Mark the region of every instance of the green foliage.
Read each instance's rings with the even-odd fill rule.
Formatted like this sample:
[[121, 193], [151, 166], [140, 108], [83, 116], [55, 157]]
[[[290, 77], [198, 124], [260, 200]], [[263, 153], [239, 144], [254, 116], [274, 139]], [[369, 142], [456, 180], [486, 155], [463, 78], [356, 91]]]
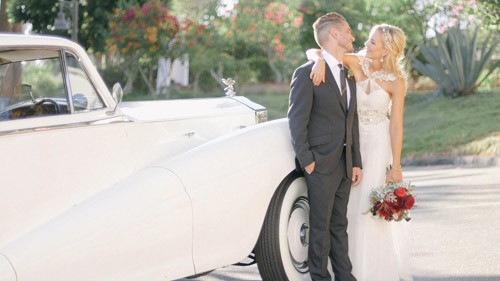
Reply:
[[496, 0], [481, 0], [477, 10], [474, 14], [477, 14], [477, 18], [481, 19], [486, 29], [498, 33], [500, 30], [500, 1]]
[[496, 0], [437, 0], [436, 7], [439, 14], [447, 16], [447, 21], [434, 21], [435, 25], [430, 27], [442, 31], [451, 26], [462, 26], [460, 27], [480, 26], [486, 30], [499, 33], [500, 29], [499, 19], [500, 21], [500, 1]]
[[206, 7], [206, 9], [186, 3], [174, 3], [174, 5], [182, 15], [189, 14], [200, 17], [187, 20], [188, 24], [184, 34], [184, 50], [188, 52], [190, 57], [190, 67], [195, 87], [200, 86], [207, 72], [221, 87], [220, 79], [224, 77], [231, 77], [237, 80], [239, 85], [264, 79], [278, 82], [287, 81], [296, 65], [296, 54], [301, 52], [297, 43], [302, 18], [296, 10], [280, 1], [273, 2], [258, 0], [241, 1], [233, 9], [223, 12], [212, 2], [207, 0], [202, 2]]
[[[148, 0], [125, 0], [115, 1], [85, 0], [87, 1], [78, 0], [79, 5], [78, 40], [85, 48], [97, 53], [101, 53], [106, 51], [106, 46], [105, 41], [108, 35], [108, 19], [114, 8], [118, 7], [119, 4], [123, 6], [143, 5]], [[60, 2], [56, 0], [51, 1], [29, 0], [9, 0], [9, 7], [10, 16], [14, 22], [31, 23], [33, 32], [47, 34], [54, 34], [67, 37], [69, 38], [72, 30], [54, 30], [53, 25], [60, 7]], [[66, 17], [71, 25], [71, 12], [68, 3], [65, 3], [63, 9]], [[162, 0], [162, 3], [169, 4], [170, 0]], [[69, 3], [72, 0], [64, 0]]]
[[36, 96], [51, 97], [58, 97], [60, 94], [63, 87], [61, 77], [54, 77], [54, 73], [60, 73], [60, 65], [55, 65], [52, 61], [48, 60], [45, 63], [38, 65], [32, 62], [28, 63], [23, 73], [25, 81], [29, 81], [32, 87], [37, 90]]
[[[115, 6], [115, 1], [86, 0], [88, 1], [79, 1], [78, 41], [86, 48], [90, 48], [95, 52], [105, 52], [105, 42], [107, 30], [107, 19], [112, 10]], [[20, 0], [10, 0], [9, 5], [10, 15], [14, 22], [31, 23], [33, 31], [37, 33], [58, 35], [70, 38], [71, 30], [54, 30], [53, 25], [60, 7], [60, 1]], [[71, 26], [72, 25], [71, 12], [68, 3], [64, 3], [63, 11]]]
[[125, 77], [123, 72], [119, 67], [115, 66], [110, 66], [104, 69], [99, 69], [100, 74], [108, 88], [111, 89], [115, 83], [120, 83], [120, 85], [125, 85], [126, 81], [125, 82]]
[[106, 41], [108, 34], [108, 21], [109, 17], [116, 5], [116, 1], [87, 0], [87, 6], [82, 6], [85, 17], [81, 18], [81, 28], [79, 34], [79, 42], [95, 53], [104, 53], [106, 50]]
[[352, 30], [353, 35], [356, 39], [354, 46], [355, 50], [361, 49], [365, 40], [367, 39], [368, 32], [365, 26], [368, 19], [371, 23], [372, 21], [371, 16], [367, 16], [366, 1], [364, 0], [338, 1], [324, 0], [303, 0], [300, 6], [299, 10], [302, 14], [303, 18], [303, 23], [300, 34], [300, 45], [303, 52], [308, 49], [314, 47], [318, 47], [314, 39], [312, 25], [316, 20], [319, 17], [329, 12], [336, 12], [342, 14], [348, 22]]
[[427, 41], [425, 35], [429, 24], [430, 18], [438, 12], [436, 5], [423, 5], [423, 3], [412, 0], [401, 0], [397, 1], [391, 0], [367, 0], [367, 13], [371, 15], [369, 19], [367, 28], [370, 29], [374, 24], [383, 23], [388, 23], [400, 27], [405, 33], [407, 37], [407, 45], [410, 49], [423, 41]]
[[192, 20], [186, 20], [187, 23], [184, 35], [183, 51], [189, 53], [190, 63], [190, 71], [193, 78], [192, 83], [196, 89], [202, 86], [202, 89], [209, 90], [218, 85], [222, 87], [220, 78], [232, 75], [234, 79], [234, 73], [228, 73], [227, 67], [232, 67], [233, 63], [242, 64], [244, 60], [237, 60], [231, 53], [232, 44], [224, 40], [223, 36], [219, 31], [223, 23], [221, 18], [214, 17], [211, 19], [199, 24]]
[[[452, 26], [467, 28], [478, 27], [498, 35], [500, 4], [498, 0], [443, 0], [427, 1], [405, 0], [359, 0], [341, 1], [319, 0], [237, 0], [233, 9], [224, 9], [228, 2], [217, 0], [186, 1], [182, 0], [155, 0], [169, 9], [169, 14], [177, 18], [179, 29], [174, 36], [168, 31], [166, 37], [176, 38], [174, 48], [143, 48], [151, 37], [144, 37], [144, 33], [153, 33], [152, 27], [157, 27], [159, 37], [164, 36], [162, 27], [149, 22], [133, 31], [134, 23], [127, 24], [119, 17], [113, 20], [111, 16], [115, 10], [128, 11], [133, 7], [142, 7], [149, 0], [119, 0], [113, 1], [80, 0], [78, 41], [91, 53], [95, 53], [99, 63], [106, 54], [107, 60], [103, 67], [116, 67], [116, 61], [128, 61], [122, 65], [122, 71], [134, 81], [141, 81], [131, 76], [138, 75], [138, 70], [125, 69], [141, 65], [143, 72], [140, 77], [155, 77], [156, 58], [161, 54], [173, 57], [180, 57], [173, 52], [190, 54], [190, 81], [205, 90], [220, 89], [220, 77], [238, 76], [238, 84], [268, 81], [285, 82], [289, 80], [293, 69], [304, 61], [304, 50], [315, 46], [311, 24], [320, 16], [328, 12], [335, 11], [344, 15], [353, 30], [355, 50], [362, 49], [371, 26], [383, 22], [399, 26], [406, 32], [409, 60], [413, 55], [414, 47], [430, 40], [434, 35], [433, 30], [443, 31]], [[72, 31], [53, 31], [53, 24], [59, 10], [59, 1], [21, 0], [9, 0], [9, 22], [32, 23], [34, 33], [56, 34], [68, 37]], [[125, 56], [118, 52], [130, 51], [130, 43], [134, 49], [149, 51], [150, 55]], [[123, 45], [105, 43], [116, 39], [116, 29], [124, 30], [117, 36], [124, 39]], [[70, 10], [66, 4], [63, 11], [70, 21]], [[478, 81], [489, 81], [494, 74], [485, 77], [481, 75]], [[427, 61], [420, 52], [416, 58], [420, 61]], [[112, 29], [113, 22], [124, 25]], [[416, 70], [408, 71], [413, 75], [420, 75]], [[136, 34], [137, 39], [125, 36]], [[478, 41], [482, 41], [482, 32], [478, 37]], [[297, 25], [299, 18], [303, 24]], [[146, 89], [145, 82], [140, 86]], [[136, 49], [137, 43], [142, 46]]]
[[[269, 66], [273, 73], [274, 82], [282, 82], [288, 80], [294, 67], [290, 67], [290, 58], [294, 56], [297, 52], [301, 52], [300, 48], [297, 43], [299, 39], [299, 32], [302, 26], [302, 16], [292, 7], [288, 5], [283, 1], [257, 1], [242, 1], [236, 7], [236, 12], [234, 16], [229, 17], [229, 27], [226, 35], [236, 43], [234, 46], [244, 46], [249, 50], [254, 50], [262, 56], [266, 57]], [[242, 52], [236, 50], [235, 54], [242, 54]], [[245, 46], [253, 46], [250, 48]]]
[[51, 1], [29, 0], [9, 0], [9, 8], [10, 16], [14, 21], [14, 22], [31, 23], [33, 31], [48, 34], [53, 33], [52, 28], [55, 19], [59, 10], [59, 5], [58, 1]]
[[[425, 63], [418, 60], [413, 61], [414, 68], [424, 75], [429, 77], [439, 85], [439, 93], [446, 96], [455, 97], [474, 94], [485, 78], [487, 78], [499, 64], [499, 61], [493, 61], [488, 69], [486, 69], [498, 43], [498, 39], [494, 37], [490, 34], [482, 43], [478, 42], [478, 28], [475, 29], [472, 36], [466, 31], [462, 31], [454, 27], [443, 34], [437, 34], [437, 45], [430, 43], [420, 46], [422, 54], [426, 61]], [[484, 76], [480, 77], [484, 70]]]
[[273, 73], [271, 68], [270, 68], [266, 57], [262, 56], [254, 56], [248, 59], [249, 67], [255, 71], [256, 77], [256, 81], [251, 81], [254, 82], [268, 82], [272, 81]]

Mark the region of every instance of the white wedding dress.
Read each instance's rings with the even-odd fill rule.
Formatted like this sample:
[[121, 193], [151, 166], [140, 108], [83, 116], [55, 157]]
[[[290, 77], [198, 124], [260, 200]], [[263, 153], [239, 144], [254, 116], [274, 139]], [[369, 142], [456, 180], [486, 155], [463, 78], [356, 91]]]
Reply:
[[368, 79], [357, 83], [357, 96], [360, 138], [360, 146], [363, 168], [362, 180], [358, 185], [351, 188], [347, 214], [349, 222], [347, 231], [349, 236], [349, 254], [353, 267], [353, 275], [360, 281], [411, 281], [409, 258], [409, 244], [411, 240], [409, 236], [410, 223], [405, 221], [389, 222], [376, 218], [369, 212], [370, 206], [369, 198], [372, 188], [385, 185], [386, 170], [392, 160], [389, 127], [389, 122], [387, 115], [391, 100], [389, 94], [377, 84], [377, 80], [394, 81], [397, 76], [384, 72], [369, 73], [369, 67], [370, 60], [364, 57], [359, 57], [361, 66]]

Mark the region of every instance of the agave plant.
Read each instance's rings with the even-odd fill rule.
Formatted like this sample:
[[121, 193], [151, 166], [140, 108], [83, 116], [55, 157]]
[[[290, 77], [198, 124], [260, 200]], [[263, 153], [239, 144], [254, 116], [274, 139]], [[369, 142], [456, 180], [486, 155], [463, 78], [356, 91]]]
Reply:
[[420, 49], [426, 62], [413, 59], [413, 67], [423, 75], [427, 76], [439, 85], [439, 93], [451, 97], [457, 97], [476, 93], [477, 89], [494, 70], [499, 64], [498, 60], [492, 62], [492, 56], [498, 43], [498, 39], [494, 33], [489, 34], [482, 43], [478, 43], [478, 28], [476, 28], [471, 36], [468, 32], [453, 28], [442, 34], [437, 34], [437, 46], [430, 43], [426, 45], [421, 45]]

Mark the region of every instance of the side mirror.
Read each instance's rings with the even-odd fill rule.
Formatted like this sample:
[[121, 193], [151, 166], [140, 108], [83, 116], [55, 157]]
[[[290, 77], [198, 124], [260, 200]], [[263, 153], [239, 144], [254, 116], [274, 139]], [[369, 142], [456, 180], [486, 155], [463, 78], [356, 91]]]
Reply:
[[123, 90], [120, 84], [119, 83], [115, 83], [112, 89], [112, 96], [115, 101], [116, 102], [115, 107], [112, 111], [108, 111], [107, 114], [108, 115], [114, 115], [118, 107], [119, 103], [121, 103], [123, 98]]
[[123, 90], [120, 84], [119, 83], [115, 83], [113, 86], [112, 91], [112, 96], [115, 101], [117, 104], [122, 102], [123, 96]]

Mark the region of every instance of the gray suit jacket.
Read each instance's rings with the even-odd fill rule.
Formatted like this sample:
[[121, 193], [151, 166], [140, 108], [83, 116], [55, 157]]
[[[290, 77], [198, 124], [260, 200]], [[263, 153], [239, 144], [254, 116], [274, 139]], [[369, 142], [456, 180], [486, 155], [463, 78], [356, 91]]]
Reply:
[[346, 148], [346, 166], [349, 179], [352, 175], [352, 167], [358, 167], [362, 168], [359, 144], [359, 134], [355, 79], [347, 79], [351, 94], [350, 106], [348, 110], [342, 105], [340, 92], [330, 69], [326, 66], [326, 82], [314, 87], [309, 77], [313, 63], [309, 62], [295, 69], [291, 83], [288, 116], [292, 142], [299, 163], [302, 168], [315, 161], [315, 172], [329, 174], [334, 171], [341, 157], [345, 142]]

